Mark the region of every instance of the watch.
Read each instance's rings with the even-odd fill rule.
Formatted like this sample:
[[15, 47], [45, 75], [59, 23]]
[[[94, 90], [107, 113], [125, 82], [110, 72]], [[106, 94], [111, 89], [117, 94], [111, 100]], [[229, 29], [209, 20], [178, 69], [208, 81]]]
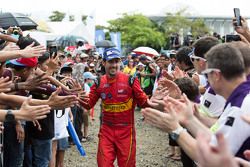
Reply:
[[180, 126], [181, 127], [179, 127], [175, 130], [169, 133], [169, 134], [172, 140], [173, 139], [174, 141], [178, 141], [176, 140], [178, 139], [181, 132], [186, 131], [188, 131], [186, 129]]
[[5, 118], [5, 122], [15, 122], [16, 120], [15, 121], [15, 116], [12, 112], [11, 110], [8, 110], [6, 115]]

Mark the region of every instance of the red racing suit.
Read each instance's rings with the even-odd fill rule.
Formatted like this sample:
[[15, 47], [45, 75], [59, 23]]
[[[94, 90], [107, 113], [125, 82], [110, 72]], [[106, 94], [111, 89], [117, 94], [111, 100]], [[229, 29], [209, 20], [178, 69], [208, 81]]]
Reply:
[[100, 130], [99, 135], [99, 141], [97, 157], [98, 167], [113, 167], [113, 164], [117, 156], [118, 167], [135, 167], [136, 161], [136, 140], [135, 136], [134, 115], [134, 109], [137, 103], [141, 107], [147, 107], [147, 97], [145, 93], [141, 90], [140, 84], [137, 78], [134, 81], [130, 86], [129, 81], [129, 75], [119, 72], [115, 78], [110, 78], [106, 75], [102, 76], [98, 87], [95, 83], [91, 88], [89, 95], [89, 99], [87, 103], [82, 106], [88, 109], [93, 107], [100, 97], [102, 100], [102, 117]]

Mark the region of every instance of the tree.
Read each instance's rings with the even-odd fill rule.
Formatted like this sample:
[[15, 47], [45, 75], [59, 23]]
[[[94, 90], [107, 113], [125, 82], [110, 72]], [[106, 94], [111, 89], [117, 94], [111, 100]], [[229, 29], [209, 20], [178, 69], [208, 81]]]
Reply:
[[95, 26], [96, 30], [101, 30], [106, 29], [108, 28], [102, 25], [97, 25]]
[[69, 21], [75, 21], [75, 19], [74, 15], [69, 15]]
[[182, 9], [175, 13], [167, 13], [164, 22], [160, 25], [159, 25], [164, 31], [165, 37], [167, 42], [167, 46], [169, 46], [170, 36], [174, 33], [178, 33], [180, 34], [184, 32], [185, 31], [190, 31], [192, 34], [194, 38], [195, 38], [201, 35], [205, 34], [210, 31], [208, 27], [207, 27], [202, 19], [198, 19], [194, 21], [189, 20], [186, 16], [190, 15], [187, 12], [186, 14], [186, 9]]
[[197, 37], [201, 35], [204, 35], [211, 31], [205, 24], [204, 20], [202, 19], [199, 19], [195, 20], [193, 23], [192, 21], [191, 27], [191, 31], [194, 37]]
[[162, 32], [158, 31], [157, 26], [149, 19], [145, 16], [138, 14], [129, 15], [125, 13], [123, 13], [121, 18], [120, 18], [113, 20], [107, 21], [110, 25], [107, 27], [110, 32], [121, 32], [122, 42], [122, 46], [130, 47], [131, 48], [135, 48], [139, 46], [146, 46], [151, 47], [159, 51], [161, 47], [165, 45], [164, 33], [163, 35]]
[[56, 11], [51, 12], [54, 13], [50, 16], [49, 17], [50, 21], [54, 22], [57, 21], [62, 21], [64, 18], [66, 14], [62, 12]]

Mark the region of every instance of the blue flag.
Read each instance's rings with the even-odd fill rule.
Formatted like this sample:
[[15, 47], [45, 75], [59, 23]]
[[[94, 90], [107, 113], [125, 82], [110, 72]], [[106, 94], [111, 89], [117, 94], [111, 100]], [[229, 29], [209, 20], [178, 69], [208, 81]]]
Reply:
[[[95, 42], [96, 42], [100, 41], [105, 40], [105, 34], [103, 30], [96, 30], [95, 35]], [[104, 48], [97, 48], [98, 53], [101, 55], [103, 54], [104, 50]]]
[[111, 41], [116, 45], [116, 47], [120, 52], [121, 50], [121, 33], [119, 32], [110, 32]]

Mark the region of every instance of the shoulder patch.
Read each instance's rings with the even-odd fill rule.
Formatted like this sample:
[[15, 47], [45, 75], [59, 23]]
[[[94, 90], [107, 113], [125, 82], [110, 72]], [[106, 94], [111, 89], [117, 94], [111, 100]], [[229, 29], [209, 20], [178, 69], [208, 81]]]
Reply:
[[230, 126], [232, 127], [235, 120], [235, 118], [233, 117], [227, 117], [227, 119], [225, 125]]
[[210, 101], [206, 100], [204, 102], [204, 106], [208, 108], [210, 107], [211, 103]]

